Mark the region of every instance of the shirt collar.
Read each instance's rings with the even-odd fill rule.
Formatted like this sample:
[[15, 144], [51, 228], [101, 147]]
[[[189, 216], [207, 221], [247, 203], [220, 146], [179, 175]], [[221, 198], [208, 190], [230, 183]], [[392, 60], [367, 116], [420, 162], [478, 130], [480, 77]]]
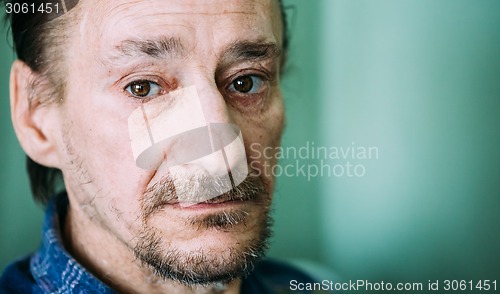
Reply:
[[68, 200], [66, 194], [62, 194], [55, 197], [50, 201], [46, 211], [43, 227], [42, 243], [40, 248], [32, 257], [30, 261], [30, 270], [35, 280], [42, 290], [46, 293], [116, 293], [108, 287], [81, 266], [65, 249], [62, 242], [61, 229], [63, 225], [68, 206]]

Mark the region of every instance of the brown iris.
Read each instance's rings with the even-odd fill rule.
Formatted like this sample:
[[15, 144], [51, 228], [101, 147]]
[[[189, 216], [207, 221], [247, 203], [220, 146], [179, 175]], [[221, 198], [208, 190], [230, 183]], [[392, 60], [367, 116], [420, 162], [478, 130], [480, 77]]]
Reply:
[[143, 97], [147, 96], [150, 92], [151, 90], [151, 86], [150, 82], [146, 81], [138, 81], [136, 82], [135, 82], [130, 85], [130, 90], [132, 94], [136, 96]]
[[247, 93], [253, 89], [254, 84], [253, 80], [251, 76], [243, 76], [241, 77], [240, 77], [233, 82], [234, 89], [239, 92], [243, 93]]

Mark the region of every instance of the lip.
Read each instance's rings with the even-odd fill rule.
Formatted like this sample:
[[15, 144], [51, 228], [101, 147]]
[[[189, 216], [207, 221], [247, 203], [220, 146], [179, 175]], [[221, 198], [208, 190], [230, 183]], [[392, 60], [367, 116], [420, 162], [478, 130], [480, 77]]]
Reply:
[[176, 209], [187, 210], [194, 210], [217, 209], [221, 209], [242, 205], [248, 202], [249, 201], [241, 200], [223, 200], [219, 201], [207, 201], [196, 203], [182, 203], [168, 204], [168, 206], [170, 206]]
[[227, 193], [202, 201], [191, 202], [180, 202], [179, 199], [174, 199], [161, 203], [161, 205], [170, 205], [183, 207], [202, 206], [215, 206], [225, 204], [230, 204], [234, 202], [237, 203], [241, 203], [246, 202], [253, 199], [250, 197], [236, 197]]

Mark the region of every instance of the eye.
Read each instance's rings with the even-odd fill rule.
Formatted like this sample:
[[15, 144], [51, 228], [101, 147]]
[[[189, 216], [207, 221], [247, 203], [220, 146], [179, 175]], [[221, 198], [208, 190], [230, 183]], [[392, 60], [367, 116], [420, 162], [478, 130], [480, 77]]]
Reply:
[[255, 75], [244, 75], [246, 76], [241, 76], [237, 78], [233, 81], [229, 87], [229, 90], [232, 91], [239, 92], [245, 94], [254, 94], [259, 93], [262, 89], [264, 85], [264, 80], [261, 78]]
[[142, 98], [160, 95], [162, 91], [162, 89], [157, 83], [150, 81], [145, 80], [141, 80], [139, 81], [135, 81], [129, 84], [125, 87], [125, 91], [126, 91], [136, 97]]

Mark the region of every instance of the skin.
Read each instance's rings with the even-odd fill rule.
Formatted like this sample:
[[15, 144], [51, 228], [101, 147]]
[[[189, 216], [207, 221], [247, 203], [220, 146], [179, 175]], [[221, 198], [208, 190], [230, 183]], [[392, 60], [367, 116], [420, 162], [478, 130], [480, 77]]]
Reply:
[[[79, 22], [70, 28], [74, 32], [68, 41], [65, 59], [66, 93], [63, 103], [46, 105], [28, 101], [30, 80], [35, 76], [26, 65], [19, 61], [14, 62], [11, 75], [11, 103], [13, 123], [20, 142], [27, 154], [38, 163], [62, 170], [70, 203], [64, 230], [65, 246], [79, 262], [110, 286], [123, 293], [199, 293], [213, 291], [212, 285], [189, 285], [159, 278], [150, 267], [144, 265], [134, 256], [133, 249], [146, 229], [153, 231], [159, 237], [162, 251], [176, 251], [186, 258], [201, 253], [215, 266], [225, 265], [232, 257], [231, 252], [244, 250], [245, 246], [258, 237], [266, 218], [272, 196], [273, 182], [272, 173], [262, 169], [276, 164], [273, 158], [255, 158], [256, 144], [262, 148], [279, 146], [284, 122], [284, 109], [279, 84], [281, 57], [278, 53], [260, 60], [239, 59], [225, 53], [232, 44], [244, 41], [256, 44], [275, 44], [280, 50], [282, 40], [281, 23], [278, 2], [273, 0], [166, 1], [108, 1], [86, 0], [81, 2], [71, 13], [78, 14]], [[135, 97], [126, 89], [135, 80], [152, 80], [161, 88], [156, 97], [182, 87], [195, 86], [208, 121], [238, 124], [242, 132], [249, 163], [266, 188], [259, 201], [232, 202], [226, 205], [212, 205], [190, 208], [167, 205], [146, 217], [141, 205], [146, 191], [168, 175], [168, 169], [162, 166], [153, 171], [143, 170], [135, 164], [131, 149], [127, 123], [128, 116], [143, 103], [142, 98]], [[184, 49], [182, 54], [167, 54], [155, 59], [139, 53], [122, 56], [118, 49], [125, 39], [140, 39], [176, 38]], [[193, 221], [224, 212], [243, 212], [247, 215], [243, 221], [223, 228], [193, 226]], [[262, 81], [255, 94], [245, 95], [230, 88], [235, 79], [244, 75], [261, 76]], [[238, 293], [241, 281], [237, 278], [227, 284], [224, 293]]]

